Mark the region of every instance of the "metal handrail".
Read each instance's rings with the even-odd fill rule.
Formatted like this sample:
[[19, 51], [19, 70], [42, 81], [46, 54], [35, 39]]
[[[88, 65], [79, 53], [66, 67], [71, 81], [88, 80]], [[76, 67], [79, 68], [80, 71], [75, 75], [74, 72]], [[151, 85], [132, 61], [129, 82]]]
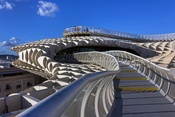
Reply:
[[[69, 62], [77, 62], [77, 61], [85, 63], [94, 63], [105, 67], [109, 70], [115, 69], [115, 71], [105, 71], [86, 75], [75, 81], [71, 84], [43, 100], [36, 105], [28, 109], [22, 113], [17, 116], [20, 117], [24, 117], [28, 116], [30, 117], [37, 116], [41, 117], [48, 116], [52, 117], [65, 115], [66, 116], [73, 116], [72, 114], [76, 114], [74, 116], [79, 116], [83, 117], [90, 116], [94, 116], [99, 117], [105, 114], [106, 115], [108, 114], [111, 108], [112, 104], [114, 100], [114, 94], [110, 92], [114, 92], [114, 89], [112, 80], [118, 74], [120, 70], [119, 71], [118, 61], [122, 62], [129, 65], [147, 77], [151, 82], [157, 86], [162, 94], [170, 101], [174, 104], [174, 98], [175, 94], [173, 90], [175, 87], [175, 79], [170, 70], [166, 68], [163, 68], [145, 59], [130, 53], [123, 51], [109, 51], [105, 53], [97, 52], [87, 52], [77, 53], [73, 55], [62, 56]], [[117, 64], [109, 64], [109, 58], [113, 59]], [[92, 108], [96, 109], [91, 113], [87, 113], [86, 109], [87, 110]], [[94, 107], [90, 107], [91, 104], [88, 104], [94, 102]], [[104, 62], [106, 60], [108, 64]], [[111, 105], [109, 106], [106, 105]]]
[[[111, 108], [114, 101], [114, 93], [113, 80], [114, 78], [120, 71], [118, 63], [115, 57], [106, 53], [94, 52], [86, 52], [84, 53], [77, 53], [73, 55], [71, 55], [63, 56], [66, 59], [70, 62], [77, 62], [77, 61], [85, 63], [92, 63], [100, 65], [111, 71], [104, 71], [86, 75], [75, 81], [71, 84], [63, 88], [57, 92], [50, 96], [18, 115], [16, 116], [19, 117], [31, 117], [35, 116], [42, 117], [48, 117], [46, 116], [52, 117], [65, 115], [68, 116], [79, 116], [83, 117], [88, 116], [92, 116], [100, 117], [103, 115], [107, 115], [109, 112]], [[94, 111], [91, 113], [85, 113], [88, 111], [84, 111], [92, 108], [89, 103], [92, 103], [92, 100], [96, 100], [94, 102]], [[74, 108], [78, 108], [75, 112], [71, 109]], [[74, 112], [70, 114], [70, 110], [71, 112], [73, 111]], [[95, 92], [96, 96], [93, 96]], [[100, 105], [103, 104], [103, 106]], [[71, 114], [76, 114], [74, 115]]]
[[54, 117], [58, 117], [62, 115], [69, 106], [74, 100], [77, 96], [82, 90], [85, 86], [91, 82], [98, 80], [107, 76], [114, 76], [120, 71], [103, 71], [105, 72], [100, 72], [92, 74], [89, 74], [77, 80], [71, 84], [66, 87], [63, 88], [59, 91], [48, 97], [37, 104], [28, 109], [17, 116], [18, 117]]
[[166, 97], [170, 102], [174, 103], [175, 101], [175, 93], [173, 89], [175, 89], [175, 77], [172, 73], [170, 69], [161, 67], [143, 58], [133, 54], [123, 51], [108, 51], [107, 53], [112, 55], [115, 56], [118, 61], [122, 62], [131, 66], [137, 70], [142, 74], [146, 76], [151, 82], [157, 86], [162, 94], [162, 95], [166, 96]]
[[71, 54], [69, 54], [61, 56], [60, 60], [61, 59], [63, 59], [64, 57], [65, 62], [75, 62], [79, 61], [77, 62], [87, 63], [91, 63], [99, 65], [107, 69], [108, 70], [119, 70], [118, 63], [118, 62], [115, 58], [115, 57], [109, 54], [101, 52], [93, 51], [95, 52], [82, 52]]
[[162, 34], [150, 35], [133, 34], [129, 33], [122, 32], [109, 30], [97, 28], [90, 27], [78, 26], [74, 26], [76, 27], [67, 28], [65, 29], [64, 34], [65, 37], [69, 36], [78, 35], [92, 35], [105, 36], [115, 38], [122, 38], [127, 40], [140, 41], [170, 41], [175, 39], [175, 33]]

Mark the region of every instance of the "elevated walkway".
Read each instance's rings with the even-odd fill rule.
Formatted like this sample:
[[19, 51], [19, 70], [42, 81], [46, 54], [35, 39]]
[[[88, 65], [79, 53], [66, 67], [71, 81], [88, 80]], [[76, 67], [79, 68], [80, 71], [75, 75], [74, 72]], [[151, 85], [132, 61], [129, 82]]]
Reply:
[[[41, 63], [40, 68], [46, 77], [51, 79], [41, 85], [44, 89], [48, 88], [53, 89], [55, 93], [51, 92], [52, 95], [44, 99], [38, 98], [39, 99], [36, 103], [25, 108], [27, 109], [18, 115], [18, 117], [57, 117], [110, 117], [108, 116], [117, 117], [174, 117], [175, 113], [175, 91], [174, 93], [175, 85], [175, 77], [170, 69], [162, 68], [151, 62], [143, 58], [127, 52], [123, 51], [117, 51], [97, 52], [83, 52], [71, 54], [67, 54], [60, 57], [60, 60], [64, 60], [63, 63], [56, 62], [44, 54], [39, 59], [38, 64]], [[36, 93], [32, 94], [31, 91], [26, 91], [26, 97], [28, 96], [31, 101], [35, 100], [41, 93], [36, 90]], [[35, 68], [39, 69], [39, 67], [30, 64], [29, 70], [37, 71]], [[4, 104], [8, 104], [8, 99], [9, 97], [4, 99], [5, 100]], [[27, 63], [23, 60], [24, 66], [30, 62]], [[9, 110], [9, 112], [13, 112], [15, 110]], [[22, 93], [17, 95], [20, 96], [24, 94]], [[77, 65], [78, 63], [82, 63], [82, 65]], [[90, 64], [88, 68], [85, 65]], [[58, 89], [57, 86], [62, 86]], [[45, 89], [40, 91], [45, 92]], [[53, 76], [49, 76], [50, 73]], [[22, 108], [19, 107], [18, 110]], [[37, 88], [40, 90], [40, 87]], [[34, 50], [30, 50], [31, 52]]]
[[120, 63], [121, 71], [116, 77], [114, 80], [115, 93], [115, 97], [116, 101], [115, 104], [114, 109], [111, 116], [114, 117], [174, 117], [175, 115], [175, 106], [166, 99], [158, 90], [158, 88], [148, 81], [147, 78], [140, 74], [135, 70], [130, 67], [131, 66], [125, 65]]
[[74, 26], [76, 27], [66, 28], [65, 30], [63, 34], [64, 34], [64, 37], [81, 36], [91, 36], [89, 35], [101, 36], [106, 37], [119, 39], [119, 38], [121, 39], [135, 41], [143, 42], [158, 41], [170, 41], [174, 40], [175, 34], [175, 33], [164, 34], [148, 35], [133, 34], [129, 33], [122, 32], [109, 30], [97, 28], [90, 27], [78, 26]]

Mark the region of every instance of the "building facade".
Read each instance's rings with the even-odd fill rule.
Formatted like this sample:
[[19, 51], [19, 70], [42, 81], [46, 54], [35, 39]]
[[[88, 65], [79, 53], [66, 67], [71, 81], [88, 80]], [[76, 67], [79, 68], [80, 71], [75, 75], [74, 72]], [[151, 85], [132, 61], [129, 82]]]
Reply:
[[3, 97], [5, 97], [13, 93], [18, 93], [26, 89], [36, 85], [43, 82], [44, 80], [44, 79], [38, 76], [22, 70], [14, 68], [7, 68], [5, 69], [0, 69], [0, 98]]

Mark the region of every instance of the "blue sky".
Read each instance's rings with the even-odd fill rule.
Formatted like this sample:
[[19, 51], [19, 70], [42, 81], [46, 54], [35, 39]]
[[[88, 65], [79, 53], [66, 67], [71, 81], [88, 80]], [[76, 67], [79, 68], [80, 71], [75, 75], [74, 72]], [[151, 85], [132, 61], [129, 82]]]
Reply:
[[100, 28], [108, 29], [125, 32], [131, 33], [144, 34], [153, 34], [170, 33], [175, 32], [175, 0], [0, 0], [0, 54], [15, 54], [9, 50], [12, 46], [25, 43], [42, 39], [47, 38], [53, 38], [62, 37], [62, 34], [65, 28], [79, 25]]

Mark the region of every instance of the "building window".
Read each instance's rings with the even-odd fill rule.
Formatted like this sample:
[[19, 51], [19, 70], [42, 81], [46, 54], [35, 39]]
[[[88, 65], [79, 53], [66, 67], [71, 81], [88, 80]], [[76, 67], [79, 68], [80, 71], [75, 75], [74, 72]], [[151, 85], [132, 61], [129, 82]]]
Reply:
[[17, 85], [16, 86], [17, 89], [21, 88], [21, 85], [19, 84]]
[[11, 90], [11, 88], [10, 84], [6, 84], [6, 90]]
[[32, 85], [32, 83], [31, 82], [27, 82], [27, 87], [31, 87]]

